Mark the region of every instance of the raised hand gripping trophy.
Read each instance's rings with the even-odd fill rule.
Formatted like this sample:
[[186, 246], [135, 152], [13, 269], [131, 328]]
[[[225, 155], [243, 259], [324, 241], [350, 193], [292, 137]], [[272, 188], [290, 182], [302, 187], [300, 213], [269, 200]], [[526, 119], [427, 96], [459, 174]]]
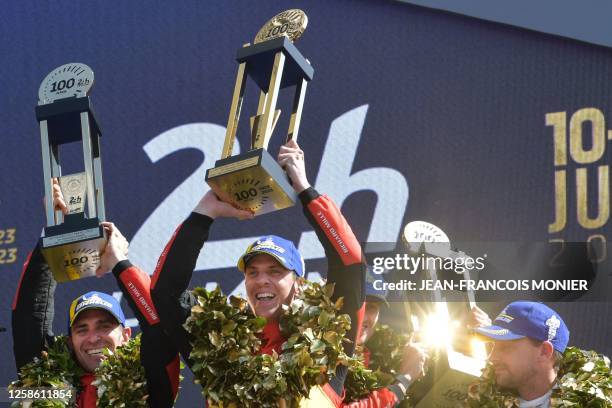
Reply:
[[[276, 108], [277, 97], [280, 89], [292, 86], [296, 87], [286, 141], [297, 138], [307, 83], [312, 79], [314, 71], [310, 64], [293, 44], [303, 33], [307, 24], [307, 18], [303, 10], [293, 9], [278, 14], [265, 24], [257, 34], [253, 45], [247, 44], [238, 50], [237, 59], [239, 66], [230, 110], [222, 156], [206, 174], [206, 181], [219, 198], [239, 208], [251, 210], [256, 216], [292, 206], [296, 200], [296, 195], [283, 170], [266, 150], [280, 113]], [[251, 142], [249, 151], [239, 155], [231, 156], [235, 140], [247, 75], [260, 87], [260, 96], [256, 115], [251, 118]]]
[[[437, 359], [434, 358], [433, 373], [429, 378], [415, 385], [412, 391], [415, 395], [415, 408], [426, 408], [434, 406], [447, 407], [460, 406], [467, 398], [468, 387], [480, 374], [485, 365], [486, 352], [483, 344], [464, 331], [456, 329], [450, 316], [450, 308], [471, 309], [476, 305], [474, 291], [468, 288], [465, 292], [455, 291], [443, 292], [436, 288], [431, 297], [432, 310], [426, 316], [421, 310], [421, 316], [411, 315], [414, 328], [417, 333], [424, 335], [423, 342], [437, 353]], [[422, 221], [412, 221], [405, 226], [402, 238], [410, 253], [414, 256], [424, 255], [429, 258], [455, 259], [467, 257], [465, 253], [452, 250], [449, 238], [438, 226]], [[439, 281], [440, 277], [435, 263], [426, 262], [424, 277], [431, 281]], [[470, 271], [466, 268], [460, 275], [461, 279], [470, 280]]]
[[[43, 254], [56, 280], [60, 282], [94, 276], [100, 260], [100, 253], [105, 247], [106, 239], [100, 223], [105, 220], [104, 197], [102, 185], [102, 174], [99, 143], [100, 131], [92, 109], [88, 94], [94, 82], [94, 73], [87, 65], [79, 63], [71, 63], [60, 66], [49, 73], [39, 87], [39, 102], [36, 108], [36, 116], [40, 126], [46, 213], [46, 226], [40, 243]], [[81, 142], [83, 148], [84, 172], [63, 176], [61, 174], [59, 146], [73, 142]], [[69, 212], [64, 216], [60, 211], [54, 211], [53, 201], [52, 178], [59, 178], [59, 183]]]

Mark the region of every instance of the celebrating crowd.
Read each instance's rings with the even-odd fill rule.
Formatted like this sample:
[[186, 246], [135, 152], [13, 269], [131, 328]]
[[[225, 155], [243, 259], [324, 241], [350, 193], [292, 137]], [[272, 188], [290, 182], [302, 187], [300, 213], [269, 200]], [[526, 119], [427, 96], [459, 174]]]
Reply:
[[[247, 298], [243, 308], [218, 305], [212, 311], [210, 299], [188, 288], [200, 251], [206, 243], [210, 230], [224, 218], [253, 219], [253, 214], [222, 201], [210, 190], [204, 195], [192, 212], [176, 230], [161, 254], [152, 278], [128, 260], [128, 243], [114, 223], [103, 223], [108, 239], [97, 273], [99, 277], [112, 272], [140, 326], [139, 363], [125, 369], [140, 370], [147, 391], [133, 402], [102, 399], [109, 387], [100, 385], [104, 381], [101, 369], [123, 347], [131, 342], [132, 334], [119, 302], [109, 294], [93, 291], [76, 297], [67, 312], [67, 337], [58, 337], [52, 333], [55, 281], [38, 247], [27, 257], [14, 301], [12, 317], [15, 361], [20, 377], [14, 386], [40, 386], [52, 384], [28, 382], [26, 372], [52, 354], [61, 341], [71, 362], [65, 371], [77, 393], [73, 403], [76, 407], [117, 406], [172, 407], [179, 391], [180, 359], [196, 374], [206, 369], [212, 354], [228, 351], [228, 368], [255, 364], [269, 376], [271, 382], [252, 388], [259, 393], [261, 387], [292, 387], [294, 383], [278, 373], [298, 360], [305, 371], [316, 365], [321, 373], [314, 384], [308, 383], [307, 398], [294, 398], [287, 394], [278, 400], [278, 406], [323, 407], [392, 407], [400, 405], [407, 397], [409, 389], [426, 371], [428, 352], [423, 345], [411, 342], [402, 343], [399, 363], [392, 380], [372, 386], [358, 399], [346, 398], [345, 388], [351, 364], [369, 365], [368, 342], [376, 330], [380, 308], [386, 306], [386, 294], [373, 288], [366, 280], [367, 267], [361, 246], [340, 210], [329, 197], [319, 194], [310, 184], [306, 175], [303, 150], [291, 139], [279, 150], [278, 163], [285, 170], [302, 205], [304, 214], [324, 249], [327, 262], [327, 283], [333, 290], [323, 296], [336, 311], [335, 316], [322, 312], [322, 307], [311, 307], [305, 315], [314, 312], [319, 326], [324, 327], [331, 321], [345, 328], [339, 340], [333, 332], [287, 323], [288, 312], [298, 316], [312, 297], [306, 275], [304, 260], [293, 242], [274, 235], [265, 235], [252, 243], [236, 261], [238, 273], [244, 278]], [[564, 398], [562, 378], [570, 369], [571, 361], [567, 358], [569, 331], [560, 315], [543, 304], [532, 302], [515, 302], [510, 304], [491, 322], [481, 309], [473, 309], [471, 319], [476, 333], [491, 344], [489, 364], [477, 387], [466, 391], [469, 406], [539, 407], [560, 406], [558, 401]], [[201, 383], [206, 400], [200, 406], [270, 406], [251, 398], [250, 390], [237, 390], [243, 385]], [[208, 324], [211, 319], [225, 322], [220, 330], [211, 331], [205, 339], [212, 349], [203, 351], [189, 325]], [[224, 402], [216, 390], [230, 387], [241, 400]], [[67, 211], [58, 183], [54, 183], [54, 203], [58, 210]], [[223, 381], [233, 378], [231, 372], [213, 372], [213, 377]], [[300, 350], [299, 339], [305, 336], [311, 344]], [[203, 312], [212, 312], [210, 320], [198, 320]], [[612, 406], [609, 388], [603, 389], [610, 404], [592, 406]], [[338, 317], [347, 315], [346, 324]], [[233, 336], [240, 329], [242, 337]], [[236, 350], [248, 350], [251, 355]], [[610, 385], [608, 360], [607, 377]]]

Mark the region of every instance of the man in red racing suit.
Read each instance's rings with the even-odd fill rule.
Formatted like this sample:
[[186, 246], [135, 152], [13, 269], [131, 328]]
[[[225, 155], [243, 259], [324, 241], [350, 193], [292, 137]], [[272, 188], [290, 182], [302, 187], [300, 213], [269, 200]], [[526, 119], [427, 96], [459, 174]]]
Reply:
[[[324, 249], [328, 264], [327, 282], [335, 284], [334, 298], [344, 297], [344, 304], [341, 313], [348, 313], [353, 324], [347, 336], [351, 341], [345, 344], [345, 352], [352, 356], [359, 333], [364, 310], [364, 299], [365, 263], [361, 248], [350, 227], [335, 204], [326, 196], [319, 194], [309, 183], [306, 177], [303, 153], [295, 141], [291, 140], [279, 150], [278, 162], [286, 171], [303, 206], [304, 214], [315, 231]], [[253, 218], [251, 213], [237, 209], [221, 201], [210, 190], [204, 196], [189, 217], [176, 230], [160, 257], [153, 279], [151, 293], [165, 331], [190, 367], [193, 363], [189, 358], [191, 351], [190, 334], [182, 327], [196, 301], [187, 289], [201, 249], [208, 238], [210, 229], [216, 218], [231, 217], [242, 219]], [[256, 315], [265, 317], [268, 321], [263, 330], [261, 353], [269, 354], [275, 351], [280, 354], [282, 345], [286, 339], [281, 336], [277, 320], [282, 310], [281, 305], [291, 303], [298, 284], [297, 277], [304, 277], [303, 260], [291, 242], [275, 236], [264, 236], [252, 244], [238, 262], [238, 269], [245, 274], [245, 285], [249, 304]], [[346, 366], [338, 366], [335, 374], [322, 389], [334, 406], [342, 406], [344, 380], [346, 376]], [[363, 402], [365, 407], [386, 407], [394, 405], [402, 396], [401, 385], [397, 385], [396, 399], [392, 402], [373, 394]]]
[[[97, 272], [98, 276], [112, 271], [130, 307], [136, 316], [142, 331], [141, 346], [141, 360], [146, 372], [150, 407], [161, 408], [173, 406], [178, 389], [179, 359], [175, 350], [164, 337], [159, 318], [150, 296], [150, 277], [127, 260], [127, 241], [113, 223], [102, 223], [108, 235], [108, 243], [101, 257], [101, 264]], [[96, 408], [97, 390], [91, 383], [94, 379], [93, 372], [102, 360], [101, 349], [106, 347], [112, 350], [129, 339], [132, 330], [125, 326], [125, 318], [119, 304], [112, 296], [99, 292], [90, 292], [75, 299], [69, 313], [69, 340], [75, 359], [86, 373], [81, 378], [82, 391], [76, 397], [76, 408]], [[54, 294], [57, 285], [38, 245], [29, 255], [24, 265], [12, 306], [12, 332], [17, 370], [37, 357], [53, 343]], [[57, 210], [67, 211], [58, 183], [54, 182], [54, 202]]]

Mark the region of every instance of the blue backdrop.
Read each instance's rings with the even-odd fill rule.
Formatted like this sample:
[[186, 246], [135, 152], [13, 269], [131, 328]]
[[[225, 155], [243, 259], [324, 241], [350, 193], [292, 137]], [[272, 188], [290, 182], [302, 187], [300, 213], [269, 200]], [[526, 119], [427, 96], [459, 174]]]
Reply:
[[[38, 125], [34, 114], [39, 84], [49, 71], [67, 62], [84, 62], [94, 69], [96, 80], [91, 96], [103, 134], [102, 153], [107, 214], [131, 241], [130, 258], [151, 274], [166, 239], [207, 189], [203, 175], [220, 155], [237, 65], [234, 59], [238, 47], [251, 40], [268, 18], [287, 8], [303, 8], [309, 17], [309, 27], [296, 45], [316, 68], [307, 93], [299, 141], [306, 154], [309, 177], [319, 190], [331, 195], [341, 206], [360, 240], [396, 242], [405, 223], [422, 219], [442, 227], [452, 240], [588, 240], [599, 245], [610, 237], [610, 141], [604, 119], [612, 117], [611, 91], [607, 83], [612, 71], [612, 52], [605, 48], [391, 1], [343, 0], [325, 1], [225, 1], [141, 2], [7, 2], [0, 13], [1, 96], [0, 123], [0, 230], [14, 229], [14, 241], [6, 231], [0, 242], [0, 326], [10, 329], [0, 334], [0, 387], [15, 378], [10, 327], [10, 309], [20, 270], [44, 223], [41, 160]], [[322, 250], [297, 207], [248, 222], [225, 221], [213, 230], [211, 241], [200, 257], [192, 284], [220, 283], [225, 292], [239, 291], [240, 277], [233, 263], [251, 238], [269, 232], [295, 240], [306, 259], [309, 272], [322, 273]], [[573, 344], [611, 353], [610, 303], [557, 304], [571, 329]], [[71, 299], [88, 290], [118, 291], [112, 276], [62, 284], [57, 289], [55, 328], [59, 334], [65, 326], [65, 312]], [[285, 91], [278, 101], [283, 112], [269, 150], [276, 155], [288, 122], [291, 91]], [[247, 150], [248, 116], [255, 108], [258, 92], [250, 83], [239, 132], [240, 150]], [[63, 151], [64, 173], [81, 171], [80, 146], [70, 146]], [[178, 406], [196, 406], [199, 390], [186, 377]], [[566, 205], [566, 223], [556, 223], [555, 196]], [[579, 191], [586, 185], [588, 194], [581, 205]]]

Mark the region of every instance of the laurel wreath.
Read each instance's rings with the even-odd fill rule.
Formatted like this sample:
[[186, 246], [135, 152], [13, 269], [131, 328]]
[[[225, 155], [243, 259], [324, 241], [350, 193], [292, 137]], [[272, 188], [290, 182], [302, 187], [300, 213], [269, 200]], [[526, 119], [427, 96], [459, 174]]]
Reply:
[[148, 406], [147, 402], [148, 394], [144, 369], [140, 361], [140, 334], [120, 347], [116, 348], [115, 353], [106, 348], [104, 352], [105, 358], [95, 372], [96, 379], [91, 384], [97, 387], [97, 406], [101, 407], [134, 408]]
[[[409, 340], [408, 335], [396, 333], [389, 325], [377, 325], [375, 331], [365, 345], [370, 354], [369, 368], [365, 368], [363, 364], [363, 348], [358, 348], [356, 355], [359, 364], [353, 364], [349, 365], [347, 377], [345, 383], [345, 402], [357, 401], [365, 397], [373, 391], [390, 385], [395, 382], [395, 376], [398, 375], [402, 360], [404, 347]], [[399, 404], [403, 407], [413, 406], [410, 402], [410, 390], [408, 390], [405, 400]]]
[[325, 384], [334, 373], [339, 364], [348, 365], [351, 359], [343, 352], [343, 340], [350, 327], [350, 316], [338, 313], [344, 300], [330, 301], [334, 288], [333, 284], [324, 285], [300, 280], [301, 290], [291, 304], [283, 306], [283, 313], [279, 320], [280, 331], [286, 340], [282, 345], [282, 354], [258, 354], [261, 344], [259, 336], [266, 323], [265, 319], [252, 314], [245, 299], [232, 296], [226, 298], [218, 287], [213, 292], [197, 287], [193, 292], [197, 301], [184, 325], [193, 337], [190, 359], [194, 362], [192, 368], [196, 383], [202, 384], [202, 393], [212, 406], [223, 407], [276, 407], [280, 405], [294, 408], [308, 395], [312, 387]]
[[[106, 358], [95, 371], [95, 380], [91, 384], [96, 386], [98, 394], [97, 407], [146, 407], [147, 392], [144, 370], [140, 363], [140, 334], [119, 347], [113, 353], [109, 350], [104, 351]], [[47, 351], [43, 351], [40, 358], [35, 359], [21, 368], [18, 374], [19, 379], [9, 384], [9, 389], [28, 387], [48, 387], [62, 389], [71, 388], [77, 395], [81, 390], [80, 377], [85, 373], [75, 360], [73, 355], [68, 346], [68, 339], [64, 336], [56, 336], [53, 344]], [[55, 400], [35, 400], [30, 407], [35, 408], [57, 408], [69, 406], [68, 398]], [[13, 403], [11, 407], [20, 407], [21, 403]]]
[[[612, 378], [609, 358], [592, 351], [587, 351], [572, 347], [568, 347], [564, 353], [559, 368], [558, 378], [551, 396], [551, 407], [556, 408], [582, 407], [603, 408], [612, 407]], [[478, 383], [473, 384], [469, 387], [467, 400], [465, 406], [472, 408], [478, 407], [487, 408], [519, 408], [519, 398], [517, 394], [511, 391], [503, 389], [496, 384], [492, 364], [485, 367]]]

